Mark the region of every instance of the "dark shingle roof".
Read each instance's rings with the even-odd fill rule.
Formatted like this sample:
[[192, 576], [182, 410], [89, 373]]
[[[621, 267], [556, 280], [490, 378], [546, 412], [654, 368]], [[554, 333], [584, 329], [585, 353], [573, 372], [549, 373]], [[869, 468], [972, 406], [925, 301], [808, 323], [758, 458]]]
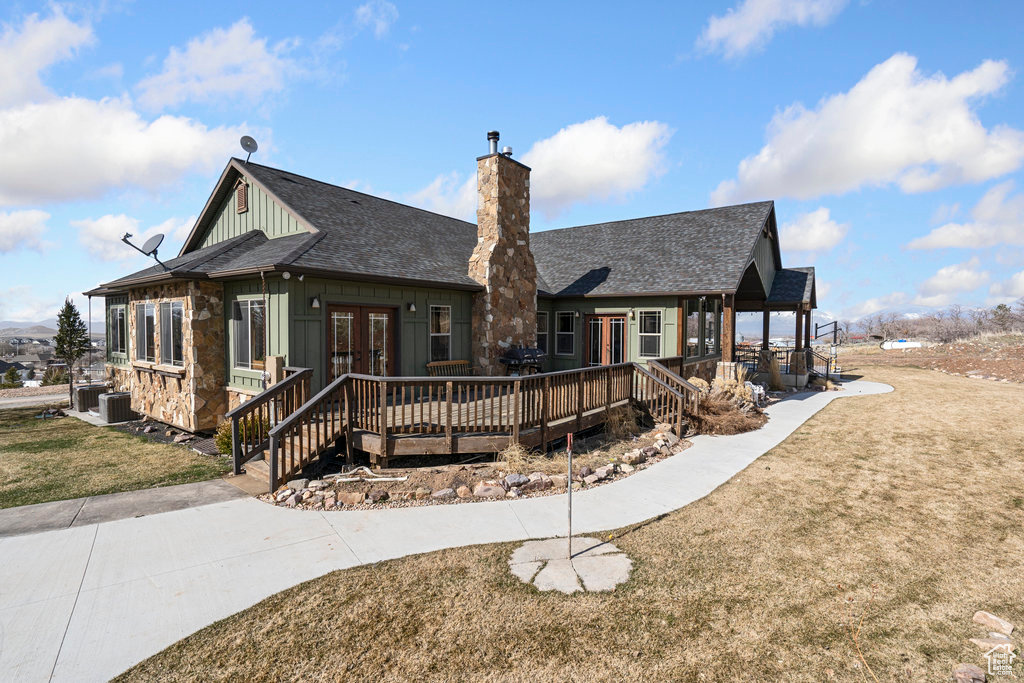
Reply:
[[[114, 281], [92, 292], [97, 294], [162, 277], [213, 277], [260, 268], [320, 271], [336, 276], [412, 281], [446, 287], [481, 288], [467, 273], [468, 261], [477, 242], [476, 225], [262, 165], [232, 160], [207, 207], [218, 205], [224, 186], [230, 187], [239, 172], [249, 175], [313, 231], [271, 239], [257, 230], [165, 261], [172, 274], [157, 265]], [[560, 296], [732, 291], [739, 283], [756, 238], [773, 210], [772, 201], [532, 233], [531, 244], [538, 270], [538, 290]], [[200, 222], [188, 241], [194, 244], [206, 226]]]
[[772, 210], [774, 203], [767, 201], [748, 204], [540, 232], [531, 235], [531, 248], [548, 293], [559, 295], [594, 295], [732, 291], [736, 288], [749, 261], [754, 243]]
[[812, 303], [812, 300], [815, 272], [813, 267], [802, 267], [798, 268], [785, 268], [777, 271], [773, 280], [771, 291], [766, 301], [769, 305], [776, 304]]
[[309, 268], [331, 270], [339, 273], [408, 279], [477, 288], [478, 284], [468, 276], [468, 261], [477, 242], [477, 229], [473, 224], [249, 162], [246, 171], [323, 234], [322, 238], [289, 262]]

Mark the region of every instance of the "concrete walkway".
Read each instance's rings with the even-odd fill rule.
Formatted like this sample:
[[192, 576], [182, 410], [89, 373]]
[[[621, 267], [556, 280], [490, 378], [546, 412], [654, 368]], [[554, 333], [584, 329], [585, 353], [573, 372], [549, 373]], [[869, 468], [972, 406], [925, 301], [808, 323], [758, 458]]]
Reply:
[[[278, 508], [247, 498], [160, 514], [0, 539], [0, 669], [8, 679], [23, 681], [55, 680], [104, 681], [189, 634], [286, 588], [337, 569], [457, 546], [558, 536], [565, 530], [565, 496], [549, 496], [522, 500], [362, 511], [316, 512]], [[769, 408], [770, 422], [759, 431], [728, 437], [695, 437], [691, 448], [627, 478], [574, 495], [574, 531], [584, 534], [641, 522], [704, 497], [784, 439], [833, 399], [892, 391], [887, 385], [857, 381], [846, 383], [844, 392], [802, 393]]]
[[10, 508], [0, 510], [0, 537], [29, 534], [45, 531], [102, 523], [122, 519], [139, 517], [247, 497], [247, 493], [220, 479], [178, 485], [124, 492]]

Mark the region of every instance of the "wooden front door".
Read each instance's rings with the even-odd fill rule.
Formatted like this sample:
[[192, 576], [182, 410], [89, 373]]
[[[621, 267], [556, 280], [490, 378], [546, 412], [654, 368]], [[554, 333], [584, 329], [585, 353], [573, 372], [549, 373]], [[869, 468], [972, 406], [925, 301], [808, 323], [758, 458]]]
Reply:
[[587, 362], [588, 366], [609, 365], [625, 362], [626, 354], [626, 317], [622, 314], [588, 315], [586, 320], [587, 340]]
[[388, 308], [329, 304], [327, 308], [328, 321], [327, 332], [327, 361], [329, 381], [347, 373], [378, 375], [394, 375], [396, 366], [395, 351], [395, 309]]

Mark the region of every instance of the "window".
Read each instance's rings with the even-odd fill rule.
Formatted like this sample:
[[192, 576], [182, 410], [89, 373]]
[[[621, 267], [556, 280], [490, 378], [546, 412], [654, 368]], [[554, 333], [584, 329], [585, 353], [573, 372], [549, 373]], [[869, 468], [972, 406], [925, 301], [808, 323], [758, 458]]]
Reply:
[[536, 347], [545, 353], [548, 353], [548, 338], [549, 334], [548, 319], [548, 313], [545, 311], [538, 311], [537, 316], [537, 332]]
[[127, 342], [125, 306], [113, 306], [109, 309], [108, 330], [108, 349], [111, 354], [125, 354]]
[[136, 308], [136, 359], [140, 361], [155, 362], [155, 306], [151, 303], [137, 303]]
[[574, 355], [575, 351], [574, 347], [575, 335], [575, 312], [568, 311], [556, 312], [556, 355], [565, 355], [569, 356]]
[[236, 213], [240, 214], [247, 212], [248, 208], [247, 195], [247, 186], [245, 182], [241, 180], [239, 180], [236, 186]]
[[639, 311], [639, 356], [646, 358], [656, 358], [660, 356], [661, 352], [662, 314], [660, 310]]
[[451, 306], [431, 305], [430, 310], [430, 362], [451, 360]]
[[162, 302], [160, 306], [160, 337], [161, 363], [165, 365], [183, 366], [183, 302]]
[[265, 303], [261, 300], [240, 300], [233, 303], [233, 312], [235, 367], [254, 370], [263, 370], [265, 366], [266, 349], [265, 344]]
[[688, 299], [685, 304], [686, 307], [685, 311], [686, 315], [684, 323], [685, 324], [683, 333], [684, 337], [685, 356], [689, 358], [703, 355], [700, 346], [701, 339], [700, 322], [700, 301], [697, 299]]
[[719, 321], [720, 301], [705, 300], [704, 305], [704, 352], [709, 355], [718, 352], [720, 340], [718, 332], [719, 330]]

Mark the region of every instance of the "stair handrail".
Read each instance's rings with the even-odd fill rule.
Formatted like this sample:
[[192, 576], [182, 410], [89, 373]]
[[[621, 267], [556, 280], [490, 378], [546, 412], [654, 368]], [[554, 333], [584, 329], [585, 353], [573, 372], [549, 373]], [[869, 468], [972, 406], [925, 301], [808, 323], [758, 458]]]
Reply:
[[261, 452], [269, 446], [269, 432], [257, 442], [252, 439], [253, 426], [247, 427], [244, 440], [242, 425], [245, 420], [250, 420], [259, 411], [255, 425], [256, 436], [263, 436], [262, 415], [266, 406], [268, 428], [271, 421], [276, 421], [276, 413], [267, 404], [279, 398], [287, 391], [295, 388], [297, 384], [304, 383], [308, 390], [308, 381], [312, 376], [314, 369], [288, 366], [284, 368], [287, 375], [284, 379], [268, 387], [260, 393], [225, 413], [225, 419], [231, 422], [233, 468], [234, 474], [241, 474], [244, 461]]
[[682, 436], [682, 428], [683, 416], [685, 412], [686, 396], [680, 391], [676, 389], [653, 373], [647, 368], [637, 363], [633, 363], [634, 371], [639, 374], [648, 378], [676, 399], [676, 405], [675, 418], [673, 426], [675, 428], [677, 436]]
[[699, 404], [700, 390], [695, 385], [684, 379], [679, 375], [666, 367], [661, 363], [656, 360], [649, 360], [648, 366], [653, 367], [680, 385], [679, 391], [691, 402], [689, 409], [692, 415], [697, 415], [699, 412]]

